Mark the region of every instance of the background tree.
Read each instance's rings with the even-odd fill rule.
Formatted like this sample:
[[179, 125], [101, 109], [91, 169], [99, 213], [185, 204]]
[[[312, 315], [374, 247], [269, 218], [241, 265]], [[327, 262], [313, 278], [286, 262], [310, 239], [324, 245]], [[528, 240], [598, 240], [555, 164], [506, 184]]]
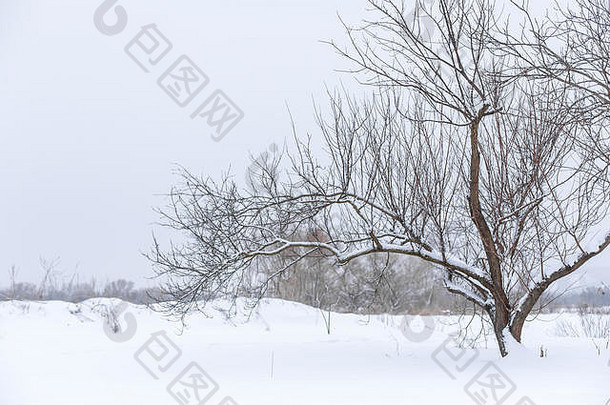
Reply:
[[[347, 28], [349, 47], [334, 46], [354, 66], [352, 70], [362, 82], [373, 87], [375, 93], [362, 101], [344, 94], [331, 95], [328, 110], [317, 112], [327, 155], [316, 153], [309, 140], [295, 136], [295, 145], [284, 164], [278, 155], [261, 163], [251, 190], [242, 190], [228, 176], [219, 181], [182, 172], [183, 181], [170, 192], [168, 208], [161, 211], [166, 225], [187, 235], [186, 241], [163, 250], [156, 241], [150, 256], [173, 301], [164, 303], [166, 310], [183, 314], [204, 299], [218, 293], [235, 295], [246, 282], [262, 295], [271, 281], [316, 254], [343, 266], [370, 255], [399, 255], [419, 258], [442, 270], [444, 287], [481, 308], [490, 318], [501, 354], [508, 354], [510, 341], [520, 341], [524, 322], [544, 292], [558, 280], [576, 271], [610, 244], [610, 236], [590, 247], [608, 208], [608, 195], [594, 185], [595, 161], [576, 147], [584, 141], [581, 124], [573, 119], [572, 94], [567, 84], [552, 80], [527, 80], [526, 75], [516, 74], [517, 56], [498, 51], [498, 38], [503, 32], [492, 3], [481, 0], [440, 0], [430, 10], [420, 6], [413, 15], [403, 1], [370, 1], [376, 17], [359, 28]], [[274, 272], [252, 278], [252, 269], [272, 265]]]

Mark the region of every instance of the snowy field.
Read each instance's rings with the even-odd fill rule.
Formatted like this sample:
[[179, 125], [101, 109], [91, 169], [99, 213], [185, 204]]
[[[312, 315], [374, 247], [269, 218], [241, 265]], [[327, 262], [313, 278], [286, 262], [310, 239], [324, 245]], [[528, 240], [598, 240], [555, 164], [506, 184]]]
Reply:
[[[244, 301], [237, 302], [236, 316], [226, 317], [227, 302], [216, 302], [203, 314], [190, 315], [185, 328], [143, 307], [124, 304], [119, 300], [97, 299], [78, 304], [59, 302], [0, 302], [0, 405], [187, 404], [391, 404], [519, 404], [556, 405], [561, 404], [604, 405], [610, 398], [610, 353], [604, 341], [587, 338], [561, 337], [559, 324], [579, 321], [575, 314], [545, 315], [527, 324], [525, 334], [527, 350], [513, 352], [508, 359], [499, 359], [491, 337], [487, 348], [482, 342], [477, 349], [456, 347], [450, 334], [457, 330], [455, 317], [406, 318], [395, 316], [366, 316], [331, 314], [330, 335], [327, 330], [328, 315], [310, 307], [276, 300], [266, 300], [254, 311], [246, 309]], [[122, 330], [113, 333], [112, 318], [120, 311]], [[540, 357], [541, 345], [547, 357]]]

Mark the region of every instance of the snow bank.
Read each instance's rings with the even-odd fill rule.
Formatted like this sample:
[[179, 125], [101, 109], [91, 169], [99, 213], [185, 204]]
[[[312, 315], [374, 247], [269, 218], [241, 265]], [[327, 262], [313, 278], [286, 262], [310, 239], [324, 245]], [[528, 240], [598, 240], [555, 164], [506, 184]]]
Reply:
[[[457, 323], [472, 321], [453, 317], [431, 317], [367, 316], [327, 313], [300, 304], [276, 300], [264, 300], [254, 309], [245, 301], [216, 301], [207, 306], [206, 312], [193, 314], [186, 318], [186, 325], [166, 319], [147, 308], [112, 299], [94, 299], [78, 304], [59, 302], [0, 302], [0, 405], [104, 404], [177, 404], [175, 379], [194, 362], [210, 380], [209, 387], [218, 386], [206, 404], [401, 404], [477, 404], [477, 398], [493, 395], [511, 405], [527, 397], [536, 404], [603, 404], [610, 398], [608, 361], [610, 351], [598, 341], [583, 337], [558, 337], [556, 331], [558, 321], [579, 316], [575, 314], [545, 315], [526, 325], [525, 346], [506, 359], [500, 359], [491, 336], [479, 340], [475, 348], [460, 348], [451, 336], [458, 331]], [[484, 385], [495, 376], [503, 378], [505, 388], [485, 393]], [[469, 338], [484, 332], [475, 319]], [[118, 321], [116, 333], [106, 326]], [[164, 357], [157, 363], [154, 356]], [[541, 350], [547, 357], [539, 357]]]

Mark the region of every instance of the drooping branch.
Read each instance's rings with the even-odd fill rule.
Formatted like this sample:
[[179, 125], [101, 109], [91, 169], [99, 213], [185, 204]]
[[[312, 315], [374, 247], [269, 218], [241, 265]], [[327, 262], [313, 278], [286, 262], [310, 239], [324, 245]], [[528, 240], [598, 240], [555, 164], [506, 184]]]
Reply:
[[[406, 3], [399, 0], [370, 0], [375, 17], [359, 28], [348, 28], [348, 48], [335, 47], [352, 65], [360, 80], [376, 89], [362, 100], [343, 93], [329, 93], [330, 103], [316, 112], [323, 148], [312, 147], [312, 134], [304, 138], [294, 132], [294, 148], [286, 148], [286, 160], [278, 154], [257, 163], [248, 174], [247, 192], [228, 175], [219, 182], [182, 172], [182, 184], [171, 191], [167, 208], [161, 211], [164, 226], [181, 233], [184, 240], [164, 250], [156, 243], [150, 256], [160, 276], [167, 278], [167, 291], [175, 298], [173, 310], [182, 311], [213, 294], [262, 294], [270, 282], [310, 258], [323, 259], [326, 265], [346, 265], [374, 255], [413, 257], [444, 269], [444, 288], [483, 308], [494, 328], [501, 354], [506, 355], [505, 328], [519, 341], [524, 320], [553, 282], [575, 273], [610, 244], [610, 235], [596, 250], [586, 251], [586, 244], [607, 215], [610, 205], [610, 155], [607, 114], [605, 69], [595, 72], [603, 57], [578, 62], [570, 29], [580, 38], [593, 27], [604, 27], [603, 21], [551, 21], [539, 26], [531, 17], [523, 36], [504, 31], [491, 2], [480, 0], [441, 0], [429, 9], [419, 10], [417, 16], [427, 16], [426, 23], [410, 14]], [[599, 51], [602, 43], [593, 41], [594, 46], [582, 50], [587, 56]], [[556, 41], [562, 51], [552, 50]]]
[[589, 261], [603, 252], [610, 244], [610, 233], [595, 250], [581, 254], [573, 263], [565, 265], [550, 274], [542, 280], [538, 282], [532, 290], [522, 296], [517, 304], [512, 316], [513, 322], [521, 320], [529, 314], [544, 292], [555, 282], [563, 278], [568, 276], [581, 268]]

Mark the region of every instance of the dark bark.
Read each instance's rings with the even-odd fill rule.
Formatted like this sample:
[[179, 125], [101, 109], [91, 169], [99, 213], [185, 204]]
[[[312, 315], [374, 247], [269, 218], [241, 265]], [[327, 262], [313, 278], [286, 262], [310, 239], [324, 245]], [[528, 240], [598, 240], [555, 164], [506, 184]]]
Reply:
[[495, 304], [494, 309], [488, 312], [494, 326], [494, 331], [502, 356], [507, 356], [503, 333], [509, 322], [510, 313], [509, 312], [510, 308], [508, 298], [503, 287], [503, 279], [500, 259], [492, 233], [483, 213], [480, 200], [480, 169], [481, 161], [479, 147], [479, 127], [483, 118], [489, 109], [490, 105], [485, 105], [477, 114], [470, 127], [470, 141], [471, 145], [470, 168], [470, 186], [469, 203], [472, 219], [478, 231], [480, 239], [483, 244], [492, 281], [491, 291]]
[[573, 264], [565, 266], [556, 271], [539, 283], [528, 294], [525, 299], [518, 308], [516, 308], [510, 323], [510, 332], [519, 343], [521, 340], [522, 329], [527, 318], [542, 295], [554, 282], [573, 273], [594, 257], [601, 253], [606, 247], [610, 246], [610, 235], [608, 235], [595, 251], [582, 254]]

